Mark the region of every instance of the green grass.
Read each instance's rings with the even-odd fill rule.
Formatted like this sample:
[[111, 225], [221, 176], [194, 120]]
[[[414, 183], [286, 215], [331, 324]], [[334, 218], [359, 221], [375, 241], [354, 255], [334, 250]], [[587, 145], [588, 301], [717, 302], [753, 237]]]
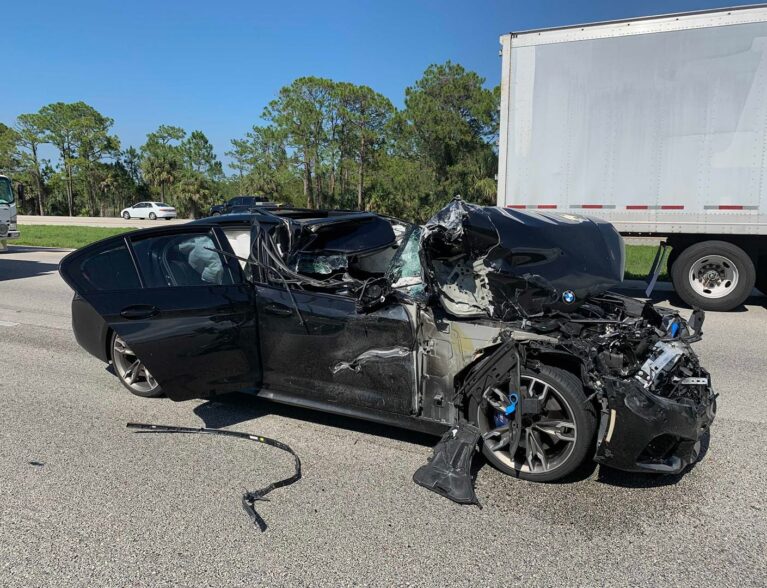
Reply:
[[[625, 279], [646, 279], [655, 257], [657, 250], [657, 246], [647, 245], [626, 245], [626, 256]], [[659, 276], [659, 281], [670, 281], [665, 263]]]
[[[75, 249], [86, 245], [98, 240], [132, 230], [128, 228], [86, 227], [76, 226], [38, 225], [25, 225], [20, 227], [21, 235], [20, 239], [14, 240], [12, 244], [49, 247], [70, 248]], [[645, 279], [653, 262], [657, 248], [649, 245], [626, 245], [626, 271], [625, 275], [627, 279]], [[660, 276], [660, 280], [669, 280], [665, 268]]]
[[74, 249], [82, 247], [96, 241], [132, 230], [128, 228], [90, 227], [76, 226], [40, 225], [24, 225], [19, 227], [21, 235], [19, 239], [13, 240], [10, 244], [46, 247], [69, 248]]

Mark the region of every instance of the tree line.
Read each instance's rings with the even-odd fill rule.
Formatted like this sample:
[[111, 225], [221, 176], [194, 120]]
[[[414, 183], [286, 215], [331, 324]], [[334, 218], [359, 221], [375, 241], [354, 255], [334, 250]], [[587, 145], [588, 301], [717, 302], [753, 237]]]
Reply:
[[[25, 185], [27, 197], [20, 208], [26, 214], [115, 215], [123, 208], [141, 200], [160, 200], [177, 207], [181, 216], [200, 217], [211, 205], [237, 194], [261, 194], [273, 201], [311, 208], [336, 208], [370, 210], [414, 220], [423, 220], [458, 193], [472, 201], [491, 203], [495, 200], [499, 89], [485, 89], [483, 78], [455, 63], [429, 65], [421, 78], [405, 90], [403, 109], [396, 109], [389, 99], [369, 87], [317, 77], [301, 77], [281, 89], [261, 113], [262, 124], [256, 125], [242, 138], [233, 139], [227, 154], [231, 171], [228, 175], [206, 135], [200, 129], [189, 132], [177, 126], [163, 125], [147, 134], [144, 145], [124, 148], [113, 130], [114, 121], [84, 102], [48, 104], [35, 113], [20, 114], [11, 125], [0, 123], [0, 171]], [[43, 158], [41, 154], [52, 147], [57, 156], [54, 160]]]

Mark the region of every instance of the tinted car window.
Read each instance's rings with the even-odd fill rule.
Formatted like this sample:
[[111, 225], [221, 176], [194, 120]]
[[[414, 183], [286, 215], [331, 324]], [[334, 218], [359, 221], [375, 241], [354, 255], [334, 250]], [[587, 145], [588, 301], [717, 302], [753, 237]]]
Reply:
[[112, 246], [90, 255], [79, 264], [79, 272], [72, 272], [72, 279], [85, 291], [101, 290], [119, 290], [140, 288], [140, 284], [136, 270], [126, 246], [123, 244]]
[[145, 287], [150, 288], [219, 285], [228, 285], [233, 283], [231, 275], [221, 255], [211, 250], [220, 248], [208, 233], [185, 233], [134, 240], [133, 247]]

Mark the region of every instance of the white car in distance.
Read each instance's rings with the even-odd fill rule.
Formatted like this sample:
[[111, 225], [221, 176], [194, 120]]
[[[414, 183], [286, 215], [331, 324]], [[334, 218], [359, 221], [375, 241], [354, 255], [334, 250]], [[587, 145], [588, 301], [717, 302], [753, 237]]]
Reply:
[[162, 202], [140, 202], [130, 207], [126, 208], [121, 211], [121, 215], [124, 219], [129, 220], [133, 218], [137, 218], [155, 220], [158, 218], [164, 218], [167, 220], [177, 217], [177, 213], [175, 208]]

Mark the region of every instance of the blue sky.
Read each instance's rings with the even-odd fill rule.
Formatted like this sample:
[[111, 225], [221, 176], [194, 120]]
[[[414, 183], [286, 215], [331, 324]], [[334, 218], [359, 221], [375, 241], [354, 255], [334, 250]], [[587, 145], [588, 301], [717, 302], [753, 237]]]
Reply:
[[431, 62], [455, 61], [485, 77], [489, 86], [499, 83], [498, 35], [511, 31], [727, 6], [723, 1], [689, 0], [504, 1], [478, 0], [284, 1], [278, 2], [240, 1], [148, 0], [37, 1], [7, 1], [2, 9], [0, 121], [11, 125], [18, 113], [35, 111], [49, 102], [83, 100], [115, 120], [115, 130], [125, 146], [143, 144], [146, 133], [165, 123], [206, 132], [220, 156], [229, 148], [229, 139], [242, 136], [259, 118], [260, 112], [281, 86], [302, 75], [315, 75], [367, 85], [389, 97], [398, 107], [402, 104], [404, 88], [414, 82]]

